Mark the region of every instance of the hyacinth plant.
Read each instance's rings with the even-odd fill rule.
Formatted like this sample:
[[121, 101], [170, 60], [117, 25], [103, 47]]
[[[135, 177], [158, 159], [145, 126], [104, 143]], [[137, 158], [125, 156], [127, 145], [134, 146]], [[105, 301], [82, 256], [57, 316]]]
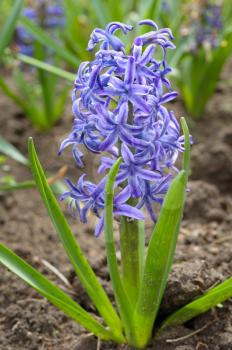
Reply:
[[[58, 32], [63, 28], [65, 19], [63, 8], [53, 3], [42, 0], [38, 1], [34, 7], [23, 7], [23, 0], [17, 0], [15, 5], [12, 9], [8, 19], [7, 19], [2, 33], [0, 37], [1, 41], [0, 48], [1, 60], [5, 67], [11, 71], [15, 84], [11, 86], [8, 80], [7, 75], [3, 74], [0, 78], [0, 89], [10, 98], [15, 102], [35, 126], [39, 129], [46, 130], [53, 126], [56, 121], [60, 117], [66, 101], [66, 97], [70, 88], [69, 84], [64, 86], [60, 85], [57, 77], [53, 73], [57, 71], [63, 73], [60, 69], [55, 67], [60, 61], [59, 55], [56, 51], [61, 47], [56, 43], [58, 36]], [[43, 30], [39, 28], [43, 28], [48, 31], [47, 36], [44, 40], [38, 40], [36, 33]], [[25, 65], [33, 62], [37, 62], [36, 69]], [[27, 27], [31, 25], [36, 29], [35, 33], [31, 33]], [[71, 73], [66, 72], [65, 74], [70, 80]], [[44, 67], [51, 68], [45, 71]], [[49, 64], [49, 62], [53, 62], [53, 66]], [[62, 54], [65, 55], [65, 49]], [[30, 88], [33, 83], [33, 89]]]
[[[213, 307], [232, 296], [232, 279], [228, 279], [189, 304], [176, 311], [161, 322], [157, 316], [173, 261], [176, 243], [181, 222], [189, 167], [190, 139], [185, 119], [180, 119], [184, 134], [181, 134], [179, 124], [173, 113], [165, 107], [165, 103], [176, 97], [176, 93], [172, 91], [167, 75], [171, 71], [167, 64], [166, 53], [167, 49], [174, 49], [172, 32], [168, 29], [158, 29], [155, 23], [150, 20], [144, 20], [138, 24], [152, 26], [150, 31], [135, 38], [130, 48], [126, 48], [116, 32], [122, 31], [124, 35], [132, 31], [133, 27], [117, 22], [109, 23], [105, 30], [97, 28], [92, 33], [88, 47], [89, 51], [100, 45], [93, 61], [82, 63], [79, 68], [73, 91], [74, 124], [72, 134], [62, 143], [60, 153], [67, 145], [72, 145], [72, 152], [78, 166], [84, 167], [83, 153], [79, 147], [84, 146], [93, 153], [102, 155], [99, 173], [105, 174], [97, 185], [85, 179], [83, 174], [75, 185], [67, 179], [68, 191], [61, 197], [71, 199], [70, 206], [73, 213], [77, 212], [83, 222], [87, 222], [87, 215], [90, 209], [100, 218], [95, 231], [96, 237], [104, 231], [107, 261], [117, 309], [115, 309], [93, 271], [74, 236], [48, 184], [34, 147], [33, 140], [29, 139], [29, 155], [32, 172], [49, 215], [76, 273], [102, 319], [102, 321], [86, 311], [59, 288], [6, 247], [0, 243], [0, 261], [50, 301], [96, 336], [103, 340], [112, 340], [120, 344], [128, 344], [136, 348], [145, 348], [151, 339], [154, 324], [160, 333], [166, 327], [181, 324]], [[144, 223], [147, 212], [155, 225], [145, 252]], [[114, 218], [119, 227], [121, 259], [120, 266], [117, 259], [113, 223]], [[182, 170], [178, 170], [176, 162], [180, 153], [184, 154]], [[160, 213], [155, 215], [153, 207], [154, 202], [161, 206]]]
[[[56, 35], [55, 30], [64, 27], [65, 23], [64, 11], [62, 6], [56, 3], [50, 1], [50, 3], [43, 0], [40, 0], [35, 3], [34, 7], [25, 7], [22, 12], [22, 16], [30, 20], [34, 23], [43, 28], [53, 37]], [[23, 25], [17, 25], [15, 33], [15, 42], [17, 45], [20, 53], [24, 54], [28, 56], [34, 56], [36, 47], [35, 37], [31, 33], [27, 31]]]
[[[230, 0], [195, 0], [191, 1], [185, 0], [162, 0], [158, 6], [153, 6], [154, 10], [152, 18], [158, 18], [160, 23], [166, 27], [171, 26], [175, 37], [177, 49], [169, 52], [168, 56], [170, 65], [174, 68], [172, 74], [176, 84], [181, 92], [184, 104], [188, 115], [194, 118], [198, 118], [203, 117], [207, 105], [215, 91], [225, 64], [232, 53], [232, 8]], [[158, 4], [159, 0], [154, 2]]]
[[210, 0], [199, 2], [192, 2], [185, 5], [186, 10], [186, 14], [179, 26], [178, 31], [182, 34], [178, 37], [182, 47], [177, 54], [173, 56], [172, 64], [175, 64], [179, 71], [176, 77], [177, 84], [182, 94], [187, 111], [193, 118], [198, 118], [203, 116], [205, 109], [217, 86], [221, 73], [226, 62], [232, 53], [232, 29], [231, 22], [232, 16], [231, 5], [231, 1], [226, 0], [217, 2]]

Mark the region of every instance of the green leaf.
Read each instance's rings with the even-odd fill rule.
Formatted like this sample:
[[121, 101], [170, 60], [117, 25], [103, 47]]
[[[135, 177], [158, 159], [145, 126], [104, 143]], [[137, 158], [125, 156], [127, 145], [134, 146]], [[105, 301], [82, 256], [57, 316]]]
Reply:
[[183, 129], [185, 142], [185, 151], [183, 159], [183, 169], [176, 177], [173, 181], [166, 195], [161, 208], [160, 216], [152, 234], [149, 244], [145, 263], [143, 279], [138, 303], [135, 309], [134, 318], [135, 327], [138, 331], [136, 340], [141, 347], [146, 345], [149, 340], [157, 313], [165, 290], [169, 273], [171, 269], [174, 257], [176, 245], [184, 207], [187, 180], [190, 166], [190, 140], [188, 127], [184, 118], [181, 118], [181, 124]]
[[33, 181], [28, 180], [28, 181], [19, 182], [15, 182], [10, 184], [0, 184], [0, 192], [6, 191], [17, 190], [32, 188], [36, 186], [35, 182]]
[[93, 7], [96, 13], [97, 18], [101, 26], [105, 27], [109, 20], [109, 15], [106, 10], [106, 4], [101, 0], [90, 0]]
[[4, 51], [4, 50], [10, 42], [16, 25], [16, 23], [20, 14], [23, 3], [23, 0], [16, 0], [13, 7], [11, 12], [2, 30], [1, 29], [0, 40], [0, 57], [1, 57]]
[[55, 75], [61, 78], [63, 78], [69, 81], [74, 82], [76, 78], [76, 75], [47, 63], [41, 61], [32, 57], [27, 56], [22, 54], [18, 54], [17, 57], [19, 60], [27, 64], [31, 65], [35, 67], [43, 70]]
[[39, 101], [38, 102], [38, 97], [36, 94], [36, 89], [31, 89], [29, 82], [25, 80], [24, 74], [18, 69], [16, 69], [13, 73], [13, 77], [20, 94], [25, 101], [27, 101], [26, 113], [26, 117], [31, 121], [33, 125], [40, 129], [42, 129], [46, 128], [46, 117], [44, 113], [44, 111]]
[[[43, 107], [45, 118], [45, 129], [48, 129], [53, 125], [54, 113], [55, 98], [56, 88], [55, 83], [56, 85], [56, 77], [53, 75], [48, 74], [45, 70], [39, 68], [38, 70], [37, 68], [37, 73], [39, 84], [41, 88], [41, 95], [43, 103]], [[34, 46], [35, 47], [35, 51], [34, 53], [35, 57], [41, 61], [45, 61], [46, 59], [45, 49], [44, 46], [37, 41]]]
[[[195, 118], [199, 118], [203, 116], [204, 111], [209, 100], [212, 96], [217, 85], [222, 70], [226, 61], [231, 54], [232, 50], [232, 32], [229, 30], [224, 33], [220, 46], [219, 46], [210, 52], [210, 57], [207, 57], [205, 50], [202, 48], [197, 55], [184, 54], [179, 64], [179, 69], [181, 73], [180, 78], [177, 82], [182, 93], [182, 94], [186, 108], [190, 115]], [[204, 84], [206, 80], [208, 84]], [[200, 88], [204, 85], [204, 89]]]
[[132, 309], [130, 301], [124, 289], [120, 275], [118, 267], [116, 254], [116, 250], [114, 242], [113, 229], [113, 208], [114, 186], [115, 178], [119, 169], [122, 158], [119, 158], [115, 163], [111, 169], [108, 175], [107, 181], [105, 187], [105, 199], [104, 222], [104, 230], [106, 246], [106, 250], [107, 260], [110, 276], [117, 305], [122, 319], [126, 334], [127, 338], [129, 342], [133, 332], [132, 317]]
[[231, 1], [229, 0], [224, 0], [223, 3], [222, 12], [223, 10], [223, 16], [222, 14], [224, 21], [223, 21], [225, 26], [226, 27], [231, 24], [232, 12]]
[[[57, 94], [56, 89], [57, 82], [56, 81], [56, 77], [64, 78], [73, 82], [74, 82], [76, 76], [73, 74], [64, 70], [57, 68], [53, 65], [47, 64], [36, 58], [29, 57], [18, 53], [17, 58], [25, 63], [29, 64], [37, 68], [40, 82], [40, 86], [42, 90], [43, 104], [43, 108], [40, 108], [40, 115], [43, 111], [43, 120], [40, 118], [38, 118], [38, 113], [28, 113], [33, 116], [33, 124], [43, 129], [49, 129], [56, 121], [60, 116], [64, 106], [69, 88], [69, 83], [67, 86], [65, 85], [60, 94]], [[27, 85], [27, 84], [23, 84], [21, 91], [22, 93]], [[32, 110], [33, 106], [33, 101], [30, 96], [31, 101], [30, 105]], [[37, 48], [41, 45], [38, 43]], [[38, 110], [38, 108], [35, 109]]]
[[108, 331], [97, 321], [87, 312], [75, 302], [66, 294], [59, 288], [39, 272], [14, 253], [9, 249], [0, 243], [0, 262], [13, 272], [56, 306], [60, 309], [67, 315], [72, 318], [101, 339], [108, 340], [112, 339], [111, 333]]
[[141, 1], [137, 0], [131, 0], [127, 2], [129, 3], [125, 5], [127, 5], [127, 6], [126, 10], [129, 11], [137, 13], [140, 13], [139, 4], [140, 6]]
[[[31, 188], [35, 188], [37, 186], [36, 185], [35, 181], [31, 180], [26, 180], [28, 181], [19, 182], [13, 181], [6, 183], [4, 182], [6, 181], [0, 181], [3, 183], [0, 183], [0, 192], [11, 191], [15, 190], [19, 190]], [[50, 185], [51, 188], [54, 194], [56, 194], [59, 196], [66, 191], [67, 191], [67, 188], [63, 182], [58, 180]]]
[[185, 150], [183, 157], [183, 164], [182, 168], [186, 171], [187, 176], [189, 175], [190, 169], [190, 150], [191, 148], [190, 139], [188, 126], [184, 117], [181, 117], [180, 119], [181, 125], [183, 130], [185, 143], [184, 142]]
[[123, 10], [126, 4], [122, 3], [122, 0], [116, 0], [118, 1], [113, 0], [109, 0], [108, 3], [108, 7], [110, 14], [110, 20], [115, 21], [122, 21], [124, 20], [123, 15]]
[[33, 175], [42, 198], [55, 229], [74, 268], [80, 280], [99, 312], [102, 316], [114, 335], [118, 340], [118, 342], [123, 342], [124, 339], [121, 333], [121, 322], [114, 309], [87, 260], [84, 255], [73, 234], [51, 190], [48, 184], [43, 170], [36, 153], [32, 138], [29, 138], [28, 145], [30, 161]]
[[[130, 220], [126, 217], [121, 217], [120, 222], [120, 241], [121, 263], [121, 276], [123, 285], [132, 305], [136, 305], [140, 289], [142, 274], [144, 263], [144, 234], [144, 221]], [[127, 202], [129, 205], [136, 206], [137, 202], [132, 200]]]
[[145, 221], [139, 221], [138, 225], [139, 227], [139, 253], [140, 271], [140, 285], [141, 287], [143, 272], [144, 274], [145, 253]]
[[[92, 16], [94, 11], [89, 11], [90, 2], [78, 2], [75, 0], [63, 0], [66, 20], [66, 24], [64, 30], [61, 34], [62, 34], [62, 38], [67, 47], [78, 56], [81, 61], [85, 61], [90, 59], [90, 55], [86, 48], [90, 33], [91, 29], [93, 29], [93, 21]], [[84, 26], [81, 19], [83, 18], [84, 16]]]
[[27, 18], [23, 16], [20, 20], [20, 22], [40, 43], [52, 49], [56, 52], [57, 56], [61, 57], [63, 59], [71, 65], [76, 68], [79, 62], [78, 58], [70, 52], [64, 47], [59, 44], [49, 36], [46, 32], [31, 21]]
[[145, 2], [147, 2], [144, 18], [158, 19], [160, 12], [162, 1], [162, 0], [149, 0]]
[[145, 263], [143, 279], [138, 303], [135, 309], [134, 318], [135, 326], [137, 330], [137, 339], [138, 343], [141, 347], [146, 345], [150, 338], [154, 322], [165, 290], [168, 277], [172, 264], [183, 210], [186, 188], [186, 173], [183, 169], [173, 181], [165, 197], [161, 210], [159, 219], [153, 231], [151, 239], [149, 244]]
[[169, 316], [165, 319], [160, 328], [159, 332], [163, 330], [163, 329], [167, 327], [180, 325], [197, 316], [203, 313], [232, 297], [232, 278], [229, 278], [224, 282], [220, 284], [216, 287], [210, 290], [204, 295], [198, 298], [192, 302], [186, 305]]
[[7, 141], [3, 138], [0, 135], [0, 152], [7, 156], [24, 165], [28, 166], [29, 164], [29, 163], [27, 159], [24, 155], [20, 153], [20, 151]]
[[54, 117], [53, 122], [56, 122], [60, 117], [64, 109], [65, 105], [67, 101], [67, 97], [70, 90], [69, 87], [65, 86], [64, 87], [61, 91], [60, 91], [58, 96], [56, 96], [56, 99], [54, 109]]
[[27, 114], [28, 112], [28, 107], [27, 103], [16, 94], [15, 93], [9, 86], [1, 76], [0, 77], [0, 87], [5, 94], [6, 95], [17, 105]]

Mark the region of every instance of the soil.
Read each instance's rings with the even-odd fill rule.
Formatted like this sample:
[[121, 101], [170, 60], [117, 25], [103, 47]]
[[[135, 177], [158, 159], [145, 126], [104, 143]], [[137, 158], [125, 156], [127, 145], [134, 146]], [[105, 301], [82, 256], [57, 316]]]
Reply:
[[[190, 122], [194, 140], [191, 165], [192, 170], [184, 217], [178, 242], [174, 264], [160, 311], [159, 319], [190, 301], [221, 281], [232, 275], [232, 106], [232, 85], [228, 77], [232, 65], [231, 61], [225, 71], [216, 93], [208, 107], [204, 117], [196, 123]], [[0, 350], [80, 350], [111, 349], [124, 350], [129, 348], [111, 343], [100, 342], [76, 323], [69, 319], [5, 268], [0, 265]], [[74, 273], [50, 222], [36, 188], [20, 191], [8, 192], [0, 195], [0, 221], [1, 225], [0, 240], [8, 246], [64, 289], [89, 311], [94, 313], [95, 311]], [[72, 117], [67, 111], [71, 110], [69, 105], [62, 120], [47, 134], [36, 132], [25, 118], [7, 98], [0, 96], [1, 122], [1, 134], [25, 154], [27, 153], [26, 141], [28, 136], [33, 136], [42, 163], [48, 173], [55, 174], [62, 165], [67, 164], [69, 168], [68, 173], [73, 179], [80, 177], [81, 171], [75, 167], [68, 149], [60, 159], [57, 154], [59, 145], [71, 128]], [[167, 350], [232, 350], [232, 301], [228, 300], [224, 304], [188, 322], [184, 325], [166, 331], [153, 341], [148, 349]], [[78, 221], [73, 221], [65, 205], [61, 203], [62, 208], [81, 246], [86, 254], [108, 293], [112, 297], [107, 270], [103, 237], [96, 239], [93, 234], [95, 220], [93, 216], [87, 225], [83, 225]], [[12, 161], [8, 161], [9, 172], [14, 174], [17, 180], [31, 179], [29, 170]], [[47, 266], [47, 262], [56, 267], [67, 279], [66, 286]], [[87, 156], [87, 172], [94, 176], [95, 158]], [[181, 100], [171, 106], [178, 116], [185, 115]]]

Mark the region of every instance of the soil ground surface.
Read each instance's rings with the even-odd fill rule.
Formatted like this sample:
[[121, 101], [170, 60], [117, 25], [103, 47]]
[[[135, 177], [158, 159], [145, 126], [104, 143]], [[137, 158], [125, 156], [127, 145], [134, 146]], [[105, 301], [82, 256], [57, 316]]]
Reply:
[[[189, 302], [232, 274], [232, 97], [232, 78], [228, 79], [232, 66], [231, 62], [226, 68], [216, 93], [209, 105], [203, 119], [190, 125], [194, 141], [191, 164], [192, 170], [184, 217], [178, 242], [175, 260], [159, 315], [159, 319], [183, 305]], [[0, 350], [107, 350], [111, 349], [124, 350], [129, 348], [99, 341], [54, 307], [5, 268], [0, 265]], [[91, 313], [95, 312], [76, 277], [51, 224], [37, 190], [30, 189], [0, 194], [0, 241], [8, 246], [60, 286]], [[60, 143], [71, 129], [72, 119], [69, 105], [62, 120], [47, 134], [34, 131], [27, 120], [7, 98], [0, 96], [1, 134], [27, 155], [27, 137], [33, 136], [42, 163], [48, 174], [55, 174], [63, 164], [67, 164], [69, 177], [76, 180], [82, 172], [75, 167], [68, 149], [61, 158], [56, 155]], [[170, 329], [154, 340], [147, 349], [158, 350], [232, 350], [232, 301], [228, 300], [222, 307], [218, 307], [196, 318], [182, 326]], [[92, 233], [96, 220], [92, 217], [87, 225], [83, 225], [78, 221], [73, 221], [65, 203], [60, 203], [81, 246], [86, 254], [108, 293], [112, 297], [107, 270], [103, 237], [96, 239]], [[21, 181], [32, 178], [29, 170], [12, 161], [8, 161], [8, 171], [14, 174], [17, 180]], [[97, 160], [88, 154], [85, 172], [94, 174]], [[67, 279], [66, 285], [49, 269], [47, 262], [56, 267]], [[185, 115], [181, 102], [170, 105], [175, 111], [177, 116]], [[147, 224], [147, 231], [152, 228]]]

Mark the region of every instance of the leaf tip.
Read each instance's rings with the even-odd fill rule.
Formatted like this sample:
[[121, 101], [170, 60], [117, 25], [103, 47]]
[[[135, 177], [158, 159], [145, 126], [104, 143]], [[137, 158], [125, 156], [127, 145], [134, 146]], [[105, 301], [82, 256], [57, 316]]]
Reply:
[[28, 152], [30, 153], [31, 150], [34, 149], [34, 144], [33, 137], [28, 137]]
[[28, 146], [31, 146], [33, 143], [33, 139], [30, 135], [30, 137], [28, 137]]

